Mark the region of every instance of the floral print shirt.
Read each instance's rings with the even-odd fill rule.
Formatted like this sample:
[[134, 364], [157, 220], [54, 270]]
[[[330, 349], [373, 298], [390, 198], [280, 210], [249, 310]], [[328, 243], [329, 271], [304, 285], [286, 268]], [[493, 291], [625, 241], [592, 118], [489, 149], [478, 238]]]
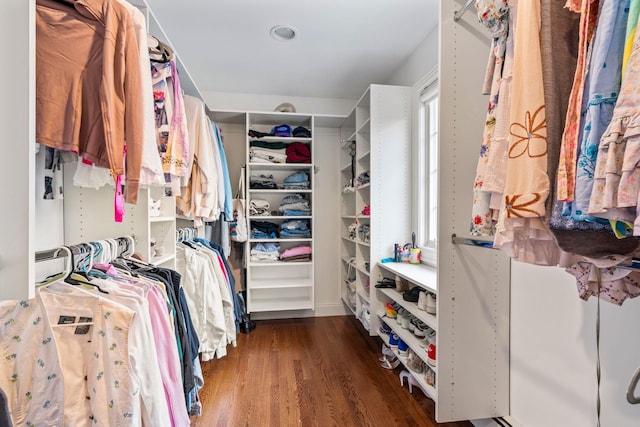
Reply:
[[141, 386], [131, 376], [128, 353], [128, 330], [135, 312], [119, 305], [94, 296], [78, 297], [50, 291], [45, 288], [38, 292], [34, 298], [26, 301], [0, 301], [0, 340], [2, 347], [0, 362], [0, 387], [6, 392], [14, 425], [25, 426], [135, 426], [141, 424], [141, 420], [138, 394]]

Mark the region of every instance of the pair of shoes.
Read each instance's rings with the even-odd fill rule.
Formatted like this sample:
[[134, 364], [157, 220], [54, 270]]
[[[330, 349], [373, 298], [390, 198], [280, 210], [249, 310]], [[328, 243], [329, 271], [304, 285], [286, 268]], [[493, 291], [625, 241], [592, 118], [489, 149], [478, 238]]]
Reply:
[[393, 359], [385, 359], [385, 360], [381, 362], [381, 367], [387, 369], [391, 370], [396, 368], [400, 365], [400, 361], [395, 355]]
[[402, 356], [406, 356], [408, 353], [409, 348], [407, 343], [402, 340], [403, 339], [398, 339], [397, 350], [398, 348], [398, 353]]
[[430, 344], [427, 348], [427, 362], [430, 366], [435, 367], [436, 367], [436, 348], [435, 344]]
[[382, 355], [383, 356], [379, 357], [379, 361], [382, 362], [386, 360], [392, 359], [396, 357], [396, 356], [393, 351], [393, 350], [383, 343], [381, 353], [382, 351]]
[[426, 311], [427, 296], [427, 292], [425, 291], [421, 291], [418, 297], [417, 305], [418, 309], [425, 311]]
[[398, 345], [400, 340], [397, 334], [393, 333], [392, 332], [389, 336], [389, 347], [394, 348], [398, 348]]
[[427, 349], [430, 344], [434, 344], [435, 346], [436, 340], [436, 331], [428, 327], [425, 331], [425, 338], [419, 342], [421, 347]]
[[413, 331], [412, 331], [416, 337], [425, 337], [427, 330], [430, 329], [424, 322], [416, 318], [412, 319], [412, 323], [414, 327]]
[[425, 395], [425, 396], [429, 396], [427, 394], [411, 373], [405, 370], [404, 370], [399, 374], [401, 386], [404, 386], [404, 380], [406, 379], [407, 381], [410, 393], [412, 393], [413, 389], [414, 386], [418, 387]]
[[437, 310], [436, 297], [434, 294], [428, 293], [426, 301], [426, 309], [425, 311], [430, 314], [436, 315]]
[[407, 367], [412, 371], [416, 373], [421, 374], [425, 371], [427, 365], [416, 353], [410, 350], [407, 359]]
[[420, 287], [416, 286], [405, 292], [403, 294], [403, 299], [406, 301], [417, 303], [419, 299], [419, 295], [422, 291]]
[[395, 280], [388, 278], [383, 278], [382, 280], [378, 281], [376, 285], [374, 286], [377, 288], [395, 288]]
[[379, 329], [379, 332], [383, 334], [389, 335], [392, 333], [392, 329], [385, 323], [383, 321]]

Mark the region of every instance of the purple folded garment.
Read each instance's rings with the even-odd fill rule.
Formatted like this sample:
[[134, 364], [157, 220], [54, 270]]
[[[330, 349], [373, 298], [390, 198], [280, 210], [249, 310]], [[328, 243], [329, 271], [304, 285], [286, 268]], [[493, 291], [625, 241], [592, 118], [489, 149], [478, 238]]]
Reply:
[[280, 259], [285, 259], [290, 257], [303, 255], [307, 255], [311, 254], [312, 250], [311, 246], [303, 245], [302, 246], [298, 246], [287, 249], [280, 254]]

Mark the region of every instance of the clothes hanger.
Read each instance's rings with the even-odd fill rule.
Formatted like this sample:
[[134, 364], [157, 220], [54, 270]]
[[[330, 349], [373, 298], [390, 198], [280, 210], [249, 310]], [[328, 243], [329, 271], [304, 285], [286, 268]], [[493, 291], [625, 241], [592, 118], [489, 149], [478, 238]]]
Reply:
[[65, 257], [65, 263], [64, 270], [60, 273], [54, 275], [48, 276], [44, 281], [40, 282], [35, 285], [36, 288], [48, 285], [53, 282], [66, 277], [71, 274], [73, 266], [72, 255], [71, 250], [65, 246], [61, 246], [56, 248], [56, 253], [52, 259], [56, 259], [61, 257], [60, 252], [66, 253]]
[[[76, 266], [74, 259], [74, 248], [77, 249], [83, 245], [76, 245], [69, 248], [71, 263], [70, 273], [65, 277], [64, 282], [75, 286], [82, 285], [86, 285], [95, 287], [100, 293], [108, 294], [108, 292], [104, 290], [98, 285], [94, 283], [91, 283], [86, 271], [75, 272]], [[93, 256], [93, 250], [91, 246], [88, 247], [90, 248], [89, 255], [89, 270], [92, 266], [91, 260]]]
[[640, 396], [637, 396], [634, 394], [638, 384], [640, 381], [640, 368], [638, 368], [634, 374], [632, 378], [628, 387], [626, 396], [627, 400], [630, 404], [640, 404]]

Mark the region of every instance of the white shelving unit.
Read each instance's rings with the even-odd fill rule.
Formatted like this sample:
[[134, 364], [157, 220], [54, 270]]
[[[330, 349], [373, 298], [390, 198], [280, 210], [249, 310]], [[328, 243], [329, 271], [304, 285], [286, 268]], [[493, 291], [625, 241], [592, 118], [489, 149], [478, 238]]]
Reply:
[[[410, 236], [409, 220], [410, 192], [410, 178], [409, 174], [411, 134], [410, 88], [398, 86], [372, 85], [365, 92], [341, 127], [341, 168], [340, 177], [341, 205], [341, 277], [346, 278], [350, 266], [343, 260], [355, 257], [357, 295], [355, 313], [360, 319], [363, 310], [369, 310], [369, 334], [377, 335], [381, 320], [374, 314], [381, 308], [378, 296], [373, 290], [379, 275], [377, 261], [393, 254], [393, 243], [404, 243]], [[346, 284], [342, 288], [342, 299], [351, 309], [348, 299], [349, 293]], [[369, 182], [358, 184], [357, 177], [369, 172]], [[365, 238], [362, 230], [369, 227], [369, 239]], [[370, 215], [363, 215], [366, 206], [370, 206]], [[355, 223], [355, 235], [349, 234]]]
[[[313, 149], [314, 121], [312, 115], [277, 113], [246, 113], [247, 136], [250, 129], [267, 133], [275, 126], [287, 124], [293, 129], [300, 125], [311, 131], [312, 137], [285, 137], [267, 136], [259, 138], [246, 136], [246, 193], [248, 225], [250, 234], [253, 221], [263, 221], [275, 224], [279, 227], [284, 222], [290, 220], [307, 220], [311, 231], [311, 238], [291, 238], [281, 237], [268, 239], [250, 238], [246, 244], [247, 260], [247, 306], [249, 312], [281, 311], [314, 309], [314, 240], [313, 214], [314, 210], [314, 156]], [[308, 146], [311, 154], [311, 163], [252, 163], [250, 157], [251, 141], [258, 141], [269, 144], [281, 143], [288, 144], [299, 142]], [[307, 245], [312, 247], [312, 260], [308, 262], [288, 262], [284, 261], [268, 262], [252, 261], [249, 256], [251, 249], [260, 243], [276, 243], [280, 245], [280, 252], [296, 246]], [[312, 211], [311, 215], [286, 216], [277, 210], [285, 197], [298, 193], [309, 201]], [[308, 174], [311, 186], [309, 190], [287, 189], [282, 188], [285, 177], [302, 170]], [[251, 175], [270, 175], [278, 185], [278, 189], [251, 189], [250, 180]], [[266, 200], [269, 204], [269, 215], [250, 215], [250, 201], [256, 199]]]

